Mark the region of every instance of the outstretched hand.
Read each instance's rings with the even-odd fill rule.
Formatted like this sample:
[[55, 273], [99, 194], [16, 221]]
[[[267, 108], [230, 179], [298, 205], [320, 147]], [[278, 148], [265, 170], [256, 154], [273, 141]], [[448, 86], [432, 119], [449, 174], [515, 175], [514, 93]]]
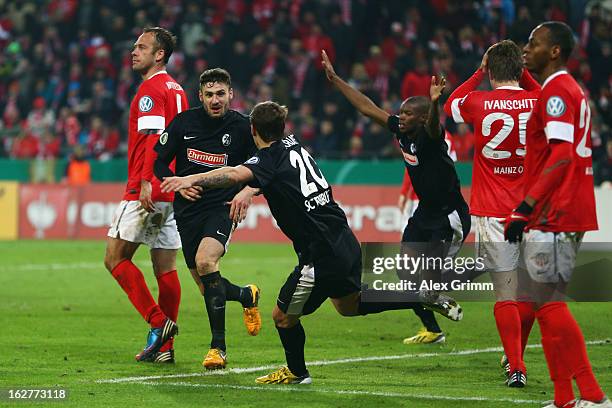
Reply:
[[178, 193], [184, 198], [189, 201], [193, 202], [198, 200], [202, 198], [201, 192], [202, 194], [203, 190], [204, 189], [200, 186], [195, 186], [188, 188], [179, 190]]
[[328, 80], [332, 81], [337, 75], [329, 59], [329, 58], [324, 50], [321, 50], [322, 64], [323, 67]]
[[430, 93], [431, 101], [435, 103], [436, 102], [437, 102], [440, 97], [441, 96], [446, 84], [446, 79], [442, 76], [438, 82], [438, 80], [436, 76], [432, 76], [431, 78]]
[[183, 189], [188, 189], [193, 186], [189, 177], [179, 177], [173, 176], [175, 177], [165, 177], [161, 185], [161, 191], [165, 193], [170, 192], [176, 192]]

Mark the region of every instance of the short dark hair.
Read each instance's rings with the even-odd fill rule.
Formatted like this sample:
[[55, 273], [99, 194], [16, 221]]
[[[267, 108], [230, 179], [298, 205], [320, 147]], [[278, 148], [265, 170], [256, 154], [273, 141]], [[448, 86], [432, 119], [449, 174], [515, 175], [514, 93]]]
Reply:
[[148, 27], [143, 30], [143, 33], [153, 33], [155, 37], [155, 51], [162, 49], [164, 50], [164, 63], [167, 64], [176, 46], [176, 37], [168, 30], [164, 28], [158, 27]]
[[211, 83], [217, 82], [226, 84], [231, 88], [231, 77], [228, 71], [224, 69], [220, 68], [209, 69], [204, 71], [200, 76], [199, 83], [201, 88], [205, 83], [213, 82]]
[[253, 109], [250, 115], [251, 123], [261, 138], [266, 142], [278, 141], [284, 137], [285, 121], [288, 114], [288, 110], [286, 106], [282, 106], [272, 101], [265, 101], [257, 104]]
[[548, 29], [548, 37], [551, 46], [559, 45], [561, 52], [561, 57], [563, 62], [567, 62], [575, 46], [575, 41], [572, 29], [565, 23], [558, 21], [548, 21], [539, 25]]
[[492, 78], [497, 81], [519, 81], [521, 77], [523, 69], [522, 52], [516, 43], [510, 40], [503, 40], [497, 44], [488, 51], [487, 66]]
[[416, 114], [419, 115], [427, 114], [430, 107], [430, 99], [425, 96], [413, 96], [406, 99], [404, 103], [412, 106]]

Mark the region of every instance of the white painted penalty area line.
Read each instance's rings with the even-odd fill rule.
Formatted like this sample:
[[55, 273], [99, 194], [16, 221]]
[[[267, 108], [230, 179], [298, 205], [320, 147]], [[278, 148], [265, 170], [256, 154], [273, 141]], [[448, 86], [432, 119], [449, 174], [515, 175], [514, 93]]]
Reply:
[[538, 400], [503, 398], [475, 397], [470, 397], [417, 394], [390, 392], [367, 391], [351, 390], [336, 390], [312, 387], [308, 385], [304, 386], [265, 385], [259, 386], [248, 386], [225, 384], [210, 384], [182, 382], [166, 382], [146, 381], [130, 382], [130, 384], [134, 384], [150, 386], [167, 386], [220, 389], [227, 389], [257, 391], [281, 392], [299, 392], [321, 394], [371, 396], [384, 397], [396, 397], [412, 399], [476, 402], [502, 402], [518, 404], [539, 404], [543, 401]]
[[[5, 265], [0, 266], [0, 273], [15, 271], [38, 271], [61, 270], [88, 269], [105, 269], [102, 260], [99, 262], [69, 262], [63, 263], [59, 262], [51, 263], [33, 263], [27, 264]], [[222, 264], [235, 264], [239, 265], [256, 263], [259, 264], [266, 264], [277, 265], [280, 263], [297, 264], [297, 258], [287, 257], [279, 257], [267, 259], [260, 259], [253, 257], [243, 257], [234, 259], [230, 258], [222, 260]], [[143, 267], [150, 267], [150, 259], [133, 259], [135, 263]]]
[[[310, 367], [317, 366], [322, 366], [351, 363], [357, 363], [375, 361], [398, 360], [405, 359], [472, 355], [477, 354], [497, 352], [503, 352], [503, 347], [489, 347], [491, 348], [472, 349], [456, 351], [445, 353], [439, 352], [378, 356], [348, 358], [331, 360], [322, 360], [307, 362], [306, 365]], [[140, 382], [154, 380], [184, 378], [214, 376], [219, 376], [231, 374], [240, 374], [258, 372], [278, 368], [279, 364], [262, 366], [226, 369], [193, 373], [188, 373], [165, 375], [145, 376], [125, 377], [109, 379], [101, 379], [94, 381], [97, 383], [119, 383]], [[594, 340], [585, 342], [588, 345], [599, 345], [612, 344], [612, 340], [608, 339], [602, 340]], [[527, 345], [527, 348], [533, 348], [538, 349], [543, 346], [540, 344]]]

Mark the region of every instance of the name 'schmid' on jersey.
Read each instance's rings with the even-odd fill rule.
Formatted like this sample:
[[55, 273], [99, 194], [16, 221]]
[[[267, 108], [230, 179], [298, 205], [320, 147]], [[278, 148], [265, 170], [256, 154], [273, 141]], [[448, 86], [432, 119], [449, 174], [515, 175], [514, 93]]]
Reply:
[[262, 149], [243, 164], [253, 172], [254, 180], [249, 184], [253, 187], [261, 188], [273, 215], [282, 231], [293, 241], [294, 247], [301, 261], [310, 260], [312, 256], [325, 252], [333, 251], [337, 239], [346, 231], [350, 231], [345, 213], [334, 200], [331, 187], [312, 157], [292, 134]]

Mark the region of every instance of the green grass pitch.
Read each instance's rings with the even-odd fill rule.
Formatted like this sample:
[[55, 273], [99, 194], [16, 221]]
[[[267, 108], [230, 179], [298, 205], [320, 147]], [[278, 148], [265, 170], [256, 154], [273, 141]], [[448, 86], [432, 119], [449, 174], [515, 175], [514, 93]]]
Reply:
[[[171, 406], [226, 407], [275, 406], [279, 407], [320, 406], [347, 407], [479, 407], [540, 406], [539, 401], [552, 399], [552, 388], [541, 349], [536, 346], [527, 350], [528, 386], [521, 390], [506, 388], [498, 363], [501, 352], [488, 349], [500, 346], [493, 319], [491, 303], [464, 303], [465, 316], [462, 322], [440, 321], [448, 336], [446, 345], [405, 346], [401, 341], [419, 328], [417, 318], [409, 311], [397, 311], [364, 317], [342, 318], [328, 302], [316, 313], [302, 320], [307, 333], [306, 360], [319, 362], [310, 366], [313, 384], [309, 386], [258, 386], [253, 379], [272, 370], [256, 368], [263, 366], [277, 367], [284, 363], [284, 355], [271, 319], [271, 312], [278, 290], [297, 260], [289, 245], [233, 244], [222, 262], [222, 274], [238, 284], [257, 283], [263, 289], [260, 306], [263, 317], [262, 332], [256, 337], [248, 336], [242, 322], [241, 307], [229, 303], [226, 314], [229, 366], [232, 370], [224, 375], [202, 375], [201, 361], [208, 348], [210, 334], [203, 301], [180, 256], [179, 266], [183, 295], [179, 319], [180, 333], [175, 342], [177, 364], [170, 366], [135, 363], [134, 356], [144, 345], [147, 327], [102, 264], [105, 246], [103, 242], [35, 241], [0, 242], [0, 314], [2, 321], [0, 336], [0, 389], [62, 387], [69, 391], [68, 401], [58, 402], [56, 406], [95, 407], [167, 407]], [[612, 338], [612, 303], [573, 303], [571, 308], [582, 327], [587, 340], [593, 342], [588, 349], [595, 373], [605, 391], [612, 394], [612, 345], [607, 339]], [[145, 275], [155, 298], [157, 289], [145, 249], [140, 249], [135, 258]], [[529, 343], [539, 344], [539, 329], [535, 326]], [[27, 406], [31, 403], [15, 403], [4, 399], [0, 406]]]

